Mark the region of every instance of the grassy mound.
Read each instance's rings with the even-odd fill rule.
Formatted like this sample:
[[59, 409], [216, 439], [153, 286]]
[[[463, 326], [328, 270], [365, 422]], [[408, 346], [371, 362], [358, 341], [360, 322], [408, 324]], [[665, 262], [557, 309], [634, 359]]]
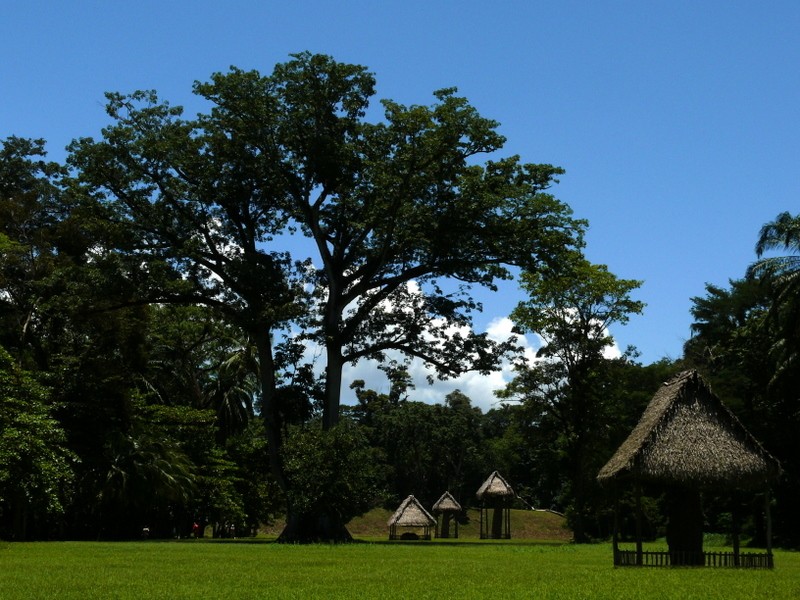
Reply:
[[[511, 539], [522, 539], [556, 543], [566, 543], [572, 539], [572, 533], [566, 526], [564, 517], [547, 511], [511, 510]], [[379, 507], [352, 520], [347, 527], [355, 539], [388, 538], [387, 523], [393, 512]], [[467, 514], [468, 522], [459, 524], [459, 539], [479, 539], [480, 515], [478, 509], [470, 509]], [[277, 522], [261, 530], [266, 537], [278, 536], [283, 527], [283, 522]]]

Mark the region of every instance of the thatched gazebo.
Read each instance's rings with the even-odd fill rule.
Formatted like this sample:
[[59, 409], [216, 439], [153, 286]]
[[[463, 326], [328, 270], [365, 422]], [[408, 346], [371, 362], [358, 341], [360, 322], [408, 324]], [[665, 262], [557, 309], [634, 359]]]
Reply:
[[[510, 511], [515, 495], [513, 489], [498, 472], [494, 471], [481, 486], [475, 495], [481, 503], [480, 516], [480, 539], [510, 539]], [[491, 527], [489, 516], [490, 510], [492, 514]]]
[[[402, 503], [392, 516], [387, 523], [389, 527], [389, 539], [394, 540], [403, 539], [407, 540], [418, 539], [431, 540], [430, 528], [436, 526], [436, 521], [413, 495], [409, 495]], [[401, 534], [398, 533], [398, 527], [408, 530]]]
[[[743, 554], [739, 552], [738, 530], [734, 528], [733, 553], [704, 553], [701, 493], [706, 490], [731, 492], [735, 490], [768, 491], [768, 485], [780, 474], [780, 466], [711, 390], [697, 371], [684, 371], [662, 385], [650, 402], [636, 427], [598, 474], [598, 481], [603, 484], [633, 485], [636, 493], [637, 518], [635, 551], [620, 550], [618, 544], [618, 518], [616, 514], [613, 540], [615, 565], [687, 565], [773, 567], [768, 492], [766, 496], [767, 545], [766, 554]], [[643, 484], [656, 486], [666, 491], [668, 515], [667, 539], [669, 552], [643, 552], [641, 534], [641, 488]]]
[[[433, 514], [436, 515], [436, 527], [435, 538], [450, 538], [450, 522], [454, 521], [455, 525], [453, 538], [459, 538], [458, 531], [458, 521], [457, 516], [463, 508], [447, 490], [432, 507]], [[438, 518], [441, 516], [441, 524]]]

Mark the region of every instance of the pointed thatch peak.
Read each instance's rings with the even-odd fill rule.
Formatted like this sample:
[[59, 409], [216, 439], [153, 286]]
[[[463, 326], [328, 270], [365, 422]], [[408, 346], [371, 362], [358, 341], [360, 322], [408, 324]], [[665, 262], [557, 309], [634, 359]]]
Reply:
[[480, 500], [482, 500], [484, 496], [489, 497], [514, 497], [515, 493], [511, 487], [499, 473], [498, 471], [494, 471], [482, 485], [476, 493], [476, 497]]
[[699, 486], [747, 487], [762, 485], [779, 474], [780, 467], [777, 461], [763, 449], [759, 443], [720, 400], [695, 370], [683, 372], [663, 384], [653, 397], [634, 430], [598, 474], [598, 481], [605, 482], [626, 477], [660, 483]]
[[429, 514], [421, 504], [413, 495], [409, 495], [401, 504], [386, 524], [389, 526], [414, 527], [425, 527], [434, 526], [436, 523], [435, 519]]
[[449, 491], [446, 491], [433, 506], [431, 510], [435, 513], [448, 512], [459, 512], [463, 509], [461, 506], [450, 493]]

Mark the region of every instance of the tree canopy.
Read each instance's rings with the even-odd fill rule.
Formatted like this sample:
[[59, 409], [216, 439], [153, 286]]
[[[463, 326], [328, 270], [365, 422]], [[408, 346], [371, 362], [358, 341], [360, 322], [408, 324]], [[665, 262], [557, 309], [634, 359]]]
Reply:
[[[573, 218], [569, 207], [546, 192], [562, 171], [550, 165], [522, 163], [518, 157], [494, 158], [504, 142], [494, 121], [485, 118], [452, 88], [434, 92], [434, 104], [405, 106], [385, 99], [382, 120], [369, 121], [369, 102], [374, 93], [375, 77], [363, 66], [339, 63], [327, 56], [301, 53], [267, 75], [233, 68], [194, 85], [194, 92], [205, 99], [211, 109], [191, 119], [152, 92], [107, 95], [110, 124], [99, 139], [83, 138], [72, 144], [69, 162], [76, 175], [76, 190], [112, 226], [93, 252], [119, 255], [118, 274], [129, 283], [130, 303], [200, 303], [212, 308], [247, 335], [258, 352], [261, 411], [266, 424], [274, 475], [286, 487], [280, 454], [283, 420], [299, 396], [312, 404], [318, 390], [307, 377], [299, 381], [286, 373], [309, 372], [297, 345], [313, 343], [324, 349], [325, 375], [319, 397], [324, 429], [338, 423], [344, 365], [363, 359], [382, 359], [390, 349], [421, 359], [443, 377], [495, 368], [511, 344], [497, 343], [470, 328], [472, 312], [481, 308], [470, 293], [475, 285], [494, 289], [498, 280], [511, 278], [513, 266], [533, 272], [565, 263], [582, 245], [583, 222]], [[296, 234], [308, 237], [313, 253], [297, 247]]]

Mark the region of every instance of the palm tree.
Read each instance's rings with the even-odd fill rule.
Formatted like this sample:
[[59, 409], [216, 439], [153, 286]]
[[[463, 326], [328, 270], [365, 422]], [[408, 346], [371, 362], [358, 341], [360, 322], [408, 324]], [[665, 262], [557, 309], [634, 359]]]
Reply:
[[130, 537], [137, 534], [141, 527], [157, 516], [158, 512], [168, 512], [170, 505], [185, 505], [190, 499], [195, 489], [195, 479], [194, 466], [175, 441], [143, 428], [135, 427], [127, 432], [118, 431], [110, 433], [105, 449], [107, 464], [100, 472], [100, 488], [98, 497], [102, 511], [101, 515], [102, 535], [113, 537]]
[[204, 394], [203, 408], [215, 409], [220, 441], [224, 441], [231, 435], [242, 432], [254, 416], [254, 400], [258, 395], [259, 386], [258, 375], [258, 360], [255, 347], [244, 342], [239, 348], [233, 349], [217, 366], [217, 372]]
[[[766, 277], [772, 280], [782, 298], [796, 291], [800, 284], [800, 215], [794, 216], [787, 212], [779, 214], [775, 220], [764, 225], [761, 229], [756, 247], [756, 252], [759, 259], [748, 270], [749, 275], [759, 277]], [[764, 257], [764, 254], [773, 250], [789, 251], [790, 255], [780, 256]]]
[[[778, 337], [773, 345], [772, 352], [777, 361], [774, 382], [791, 371], [793, 366], [800, 362], [800, 215], [794, 216], [787, 212], [778, 215], [774, 221], [765, 224], [761, 229], [756, 247], [756, 252], [759, 259], [748, 268], [748, 277], [761, 279], [770, 286], [772, 298], [770, 313], [778, 327]], [[763, 256], [770, 251], [783, 251], [789, 254], [774, 256]]]

